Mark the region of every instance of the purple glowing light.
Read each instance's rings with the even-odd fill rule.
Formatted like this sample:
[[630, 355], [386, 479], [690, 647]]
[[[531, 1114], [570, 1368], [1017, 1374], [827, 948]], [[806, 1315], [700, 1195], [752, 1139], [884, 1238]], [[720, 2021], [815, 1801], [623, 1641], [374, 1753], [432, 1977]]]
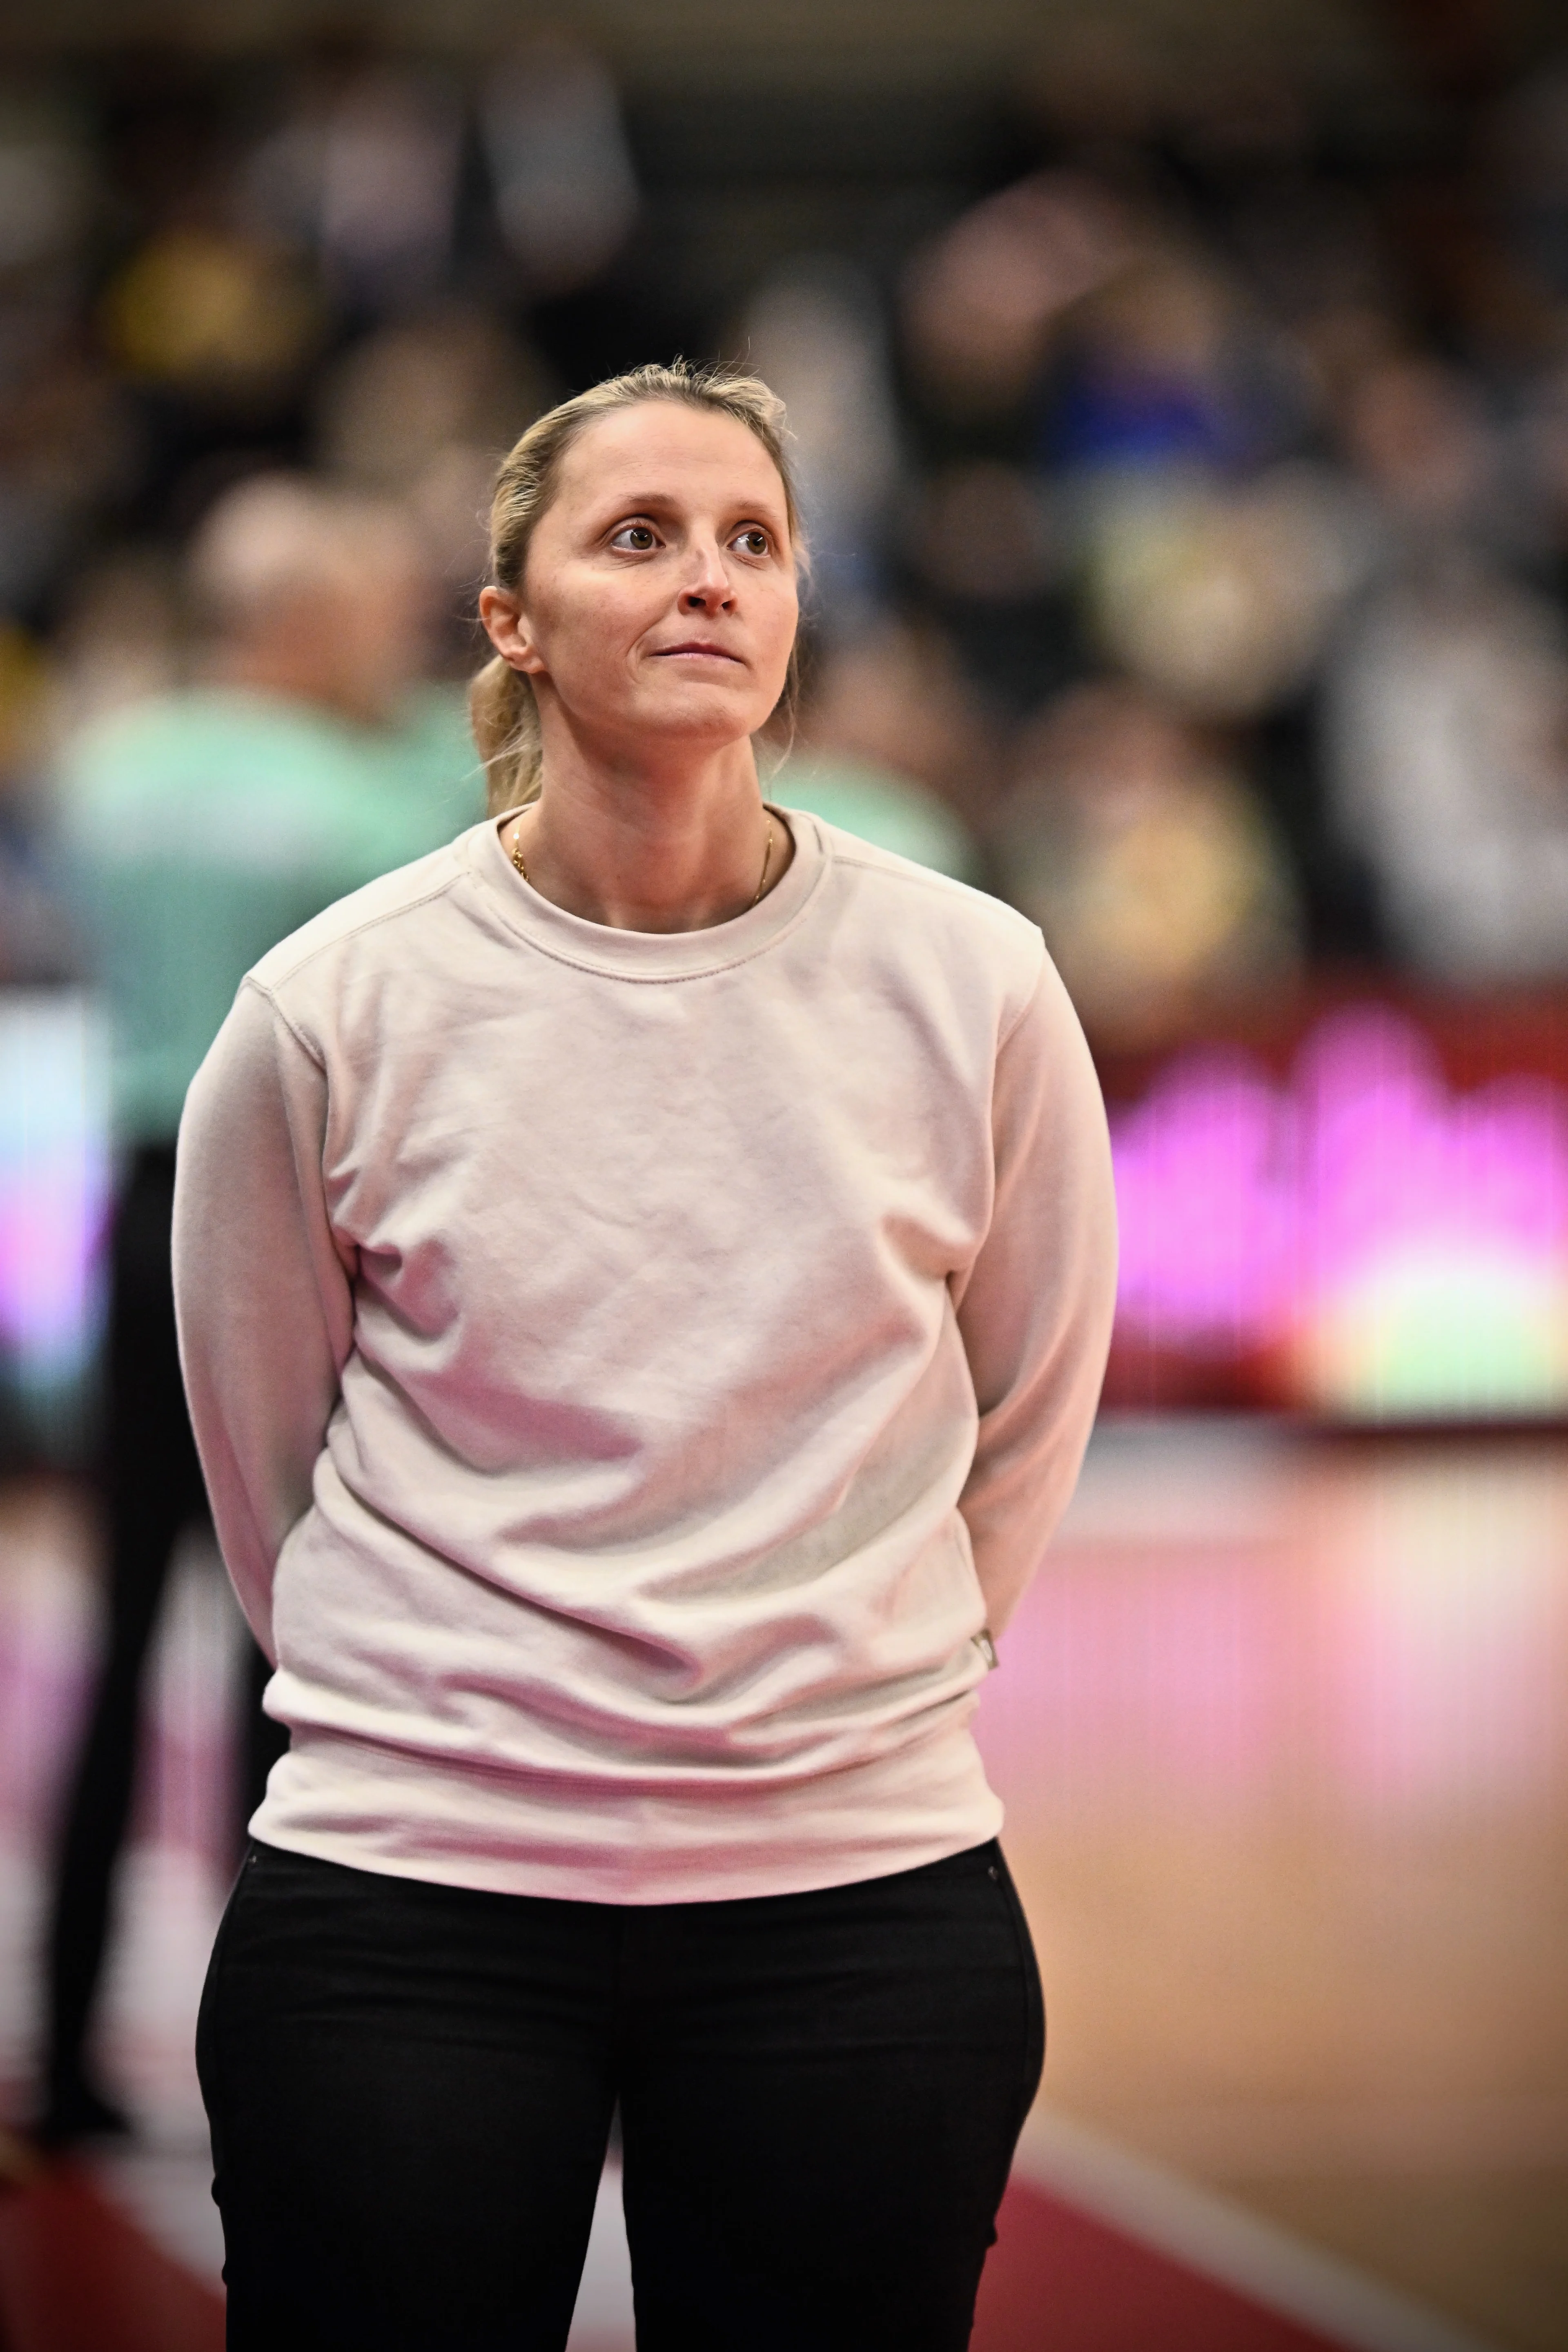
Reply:
[[98, 1009], [74, 991], [18, 990], [0, 995], [0, 1378], [6, 1391], [35, 1407], [67, 1399], [85, 1375], [97, 1324], [97, 1264], [106, 1209], [109, 1176], [104, 1035]]

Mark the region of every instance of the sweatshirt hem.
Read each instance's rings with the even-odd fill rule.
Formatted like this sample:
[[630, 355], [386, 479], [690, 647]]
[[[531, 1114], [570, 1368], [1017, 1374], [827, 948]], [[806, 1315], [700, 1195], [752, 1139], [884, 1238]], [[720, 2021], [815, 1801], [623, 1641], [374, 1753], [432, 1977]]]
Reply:
[[394, 1759], [360, 1742], [308, 1737], [281, 1760], [249, 1828], [266, 1844], [358, 1870], [480, 1891], [634, 1906], [803, 1893], [894, 1874], [983, 1843], [998, 1833], [1004, 1815], [966, 1727], [936, 1738], [790, 1787], [762, 1790], [723, 1783], [690, 1792], [588, 1791], [574, 1805], [534, 1792], [521, 1772], [510, 1786], [433, 1759]]

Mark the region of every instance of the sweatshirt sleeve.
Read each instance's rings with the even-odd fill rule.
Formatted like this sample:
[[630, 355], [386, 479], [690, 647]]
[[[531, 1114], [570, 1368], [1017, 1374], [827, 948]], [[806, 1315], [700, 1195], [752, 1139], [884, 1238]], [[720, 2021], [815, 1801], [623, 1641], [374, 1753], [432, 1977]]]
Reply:
[[1037, 1568], [1071, 1496], [1096, 1411], [1109, 1346], [1116, 1279], [1115, 1210], [1108, 1132], [1099, 1085], [1078, 1020], [1054, 967], [1047, 957], [1032, 999], [999, 1049], [993, 1097], [994, 1198], [987, 1234], [963, 1284], [955, 1284], [955, 1304], [980, 1408], [975, 1458], [961, 1500], [993, 1636], [1003, 1631]]
[[321, 1167], [327, 1105], [326, 1074], [289, 1029], [263, 989], [247, 981], [191, 1087], [179, 1134], [174, 1224], [174, 1276], [181, 1356], [192, 1420], [220, 1548], [245, 1613], [263, 1649], [274, 1655], [270, 1628], [272, 1580], [284, 1538], [310, 1507], [312, 1476], [353, 1339], [353, 1265], [334, 1243], [325, 1204]]

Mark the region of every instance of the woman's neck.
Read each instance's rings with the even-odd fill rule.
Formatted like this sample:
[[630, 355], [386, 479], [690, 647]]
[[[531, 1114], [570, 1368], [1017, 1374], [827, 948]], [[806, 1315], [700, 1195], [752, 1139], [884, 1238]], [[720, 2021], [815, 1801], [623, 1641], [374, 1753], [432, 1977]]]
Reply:
[[689, 758], [666, 769], [640, 761], [633, 767], [587, 760], [546, 743], [543, 788], [539, 800], [501, 828], [502, 845], [514, 859], [521, 855], [529, 885], [563, 910], [609, 928], [668, 934], [710, 928], [744, 911], [780, 879], [795, 852], [786, 826], [763, 807], [750, 740], [728, 744], [694, 764]]

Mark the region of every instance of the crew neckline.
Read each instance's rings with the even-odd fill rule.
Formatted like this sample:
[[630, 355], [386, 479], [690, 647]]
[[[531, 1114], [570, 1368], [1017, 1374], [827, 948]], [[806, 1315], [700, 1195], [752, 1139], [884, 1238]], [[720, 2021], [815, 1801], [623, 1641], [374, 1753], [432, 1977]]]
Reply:
[[756, 905], [723, 922], [691, 931], [649, 933], [600, 925], [558, 907], [523, 880], [500, 845], [500, 829], [517, 810], [488, 817], [469, 832], [465, 845], [468, 866], [510, 929], [554, 960], [612, 976], [653, 981], [694, 977], [726, 970], [763, 953], [800, 919], [826, 869], [830, 854], [821, 827], [808, 813], [763, 803], [788, 828], [795, 844], [795, 856], [780, 882]]

